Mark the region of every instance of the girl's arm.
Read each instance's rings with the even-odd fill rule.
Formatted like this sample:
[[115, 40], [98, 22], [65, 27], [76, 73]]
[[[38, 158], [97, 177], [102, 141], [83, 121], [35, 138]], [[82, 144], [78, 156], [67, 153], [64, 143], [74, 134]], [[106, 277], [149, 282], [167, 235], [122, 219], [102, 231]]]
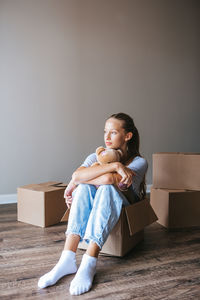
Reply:
[[[89, 183], [89, 181], [90, 181], [108, 173], [116, 172], [117, 168], [117, 163], [111, 163], [109, 164], [101, 165], [97, 165], [89, 167], [80, 167], [73, 173], [72, 178], [73, 182], [76, 184], [85, 183]], [[103, 177], [100, 179], [104, 179], [107, 177]]]
[[[88, 184], [97, 185], [116, 184], [117, 186], [116, 178], [115, 180], [115, 175], [113, 175], [118, 173], [108, 173], [106, 174], [105, 174], [93, 179], [86, 182]], [[121, 179], [121, 176], [120, 177]]]
[[[115, 182], [115, 178], [113, 174], [115, 173], [108, 173], [103, 175], [102, 175], [88, 181], [84, 182], [84, 183], [96, 185], [110, 184], [114, 184]], [[77, 187], [78, 183], [74, 182], [73, 177], [70, 182], [64, 192], [64, 197], [66, 200], [67, 207], [70, 208], [72, 203], [72, 194], [76, 187]], [[83, 169], [90, 169], [91, 167], [88, 168], [84, 167], [79, 167], [75, 172], [79, 171]]]
[[66, 198], [67, 200], [67, 198], [72, 196], [72, 193], [77, 186], [78, 185], [75, 185], [72, 179], [71, 180], [67, 186], [64, 192], [64, 198]]
[[88, 167], [88, 168], [84, 167], [80, 167], [74, 172], [72, 176], [72, 180], [74, 184], [85, 183], [97, 185], [108, 184], [114, 184], [118, 185], [120, 182], [128, 185], [129, 187], [132, 183], [132, 178], [134, 174], [135, 176], [134, 172], [120, 163], [116, 162], [118, 163], [113, 163], [102, 165]]
[[[111, 184], [115, 184], [116, 182], [116, 180], [114, 176], [114, 173], [107, 173], [103, 175], [101, 175], [93, 179], [87, 180], [89, 181], [84, 181], [83, 183], [93, 184], [94, 185]], [[74, 181], [74, 174], [73, 174], [70, 182], [65, 190], [64, 194], [64, 198], [68, 199], [72, 197], [72, 193], [79, 183]], [[81, 170], [85, 169], [89, 170], [93, 167], [85, 168], [87, 167], [79, 167], [74, 173]], [[115, 173], [116, 175], [118, 174], [116, 173]], [[120, 177], [121, 179], [121, 176]]]

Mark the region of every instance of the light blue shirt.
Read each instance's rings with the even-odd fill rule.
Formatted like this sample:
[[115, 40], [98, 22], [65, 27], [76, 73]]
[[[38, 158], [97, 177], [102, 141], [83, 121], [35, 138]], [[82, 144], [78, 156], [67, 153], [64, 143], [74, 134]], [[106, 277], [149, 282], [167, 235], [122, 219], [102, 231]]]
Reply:
[[[138, 156], [136, 156], [129, 165], [126, 166], [136, 173], [135, 177], [134, 175], [133, 178], [133, 184], [132, 182], [133, 189], [139, 197], [139, 191], [140, 185], [143, 180], [144, 176], [145, 175], [148, 168], [148, 164], [146, 160], [142, 157]], [[97, 161], [96, 153], [92, 153], [87, 157], [81, 166], [86, 167], [90, 167], [94, 162], [98, 162]]]

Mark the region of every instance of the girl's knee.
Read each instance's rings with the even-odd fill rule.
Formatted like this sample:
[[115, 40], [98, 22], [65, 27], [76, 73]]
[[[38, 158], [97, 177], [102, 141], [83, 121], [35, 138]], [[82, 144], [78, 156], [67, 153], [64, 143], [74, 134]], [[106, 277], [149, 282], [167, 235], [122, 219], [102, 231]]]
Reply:
[[97, 189], [99, 190], [104, 190], [108, 191], [111, 190], [115, 190], [116, 189], [114, 185], [108, 184], [106, 185], [99, 185], [101, 186]]
[[[119, 190], [115, 185], [109, 184], [107, 185], [102, 185], [98, 188], [96, 196], [101, 198], [105, 199], [106, 196], [106, 199], [115, 200], [121, 198], [123, 198], [123, 196]], [[103, 198], [102, 196], [103, 194]]]
[[78, 187], [83, 188], [89, 188], [94, 187], [94, 185], [86, 183], [80, 183], [78, 186]]
[[87, 185], [82, 183], [80, 183], [80, 185], [79, 183], [77, 188], [80, 189], [86, 188]]
[[96, 187], [94, 185], [82, 183], [78, 185], [77, 189], [86, 191], [96, 189]]

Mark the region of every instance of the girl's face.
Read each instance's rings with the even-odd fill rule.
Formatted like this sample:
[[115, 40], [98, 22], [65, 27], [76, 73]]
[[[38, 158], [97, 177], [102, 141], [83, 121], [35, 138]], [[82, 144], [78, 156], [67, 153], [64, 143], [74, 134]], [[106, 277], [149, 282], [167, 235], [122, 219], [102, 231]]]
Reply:
[[123, 121], [114, 118], [110, 118], [106, 121], [105, 125], [104, 134], [104, 141], [107, 148], [117, 149], [121, 149], [122, 151], [126, 149], [126, 145], [128, 140], [132, 137], [132, 133], [126, 133], [125, 129], [122, 127]]

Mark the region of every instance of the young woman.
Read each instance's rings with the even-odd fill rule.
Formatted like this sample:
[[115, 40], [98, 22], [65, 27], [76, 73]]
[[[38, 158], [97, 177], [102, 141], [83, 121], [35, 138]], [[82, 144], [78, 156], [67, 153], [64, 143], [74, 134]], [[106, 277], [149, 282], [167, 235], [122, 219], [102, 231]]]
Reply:
[[[76, 274], [70, 285], [70, 295], [80, 295], [90, 290], [96, 270], [97, 259], [100, 251], [108, 236], [120, 217], [121, 210], [123, 205], [129, 205], [131, 202], [138, 201], [144, 197], [146, 189], [145, 182], [145, 175], [148, 166], [146, 160], [140, 155], [139, 148], [139, 135], [132, 118], [126, 114], [122, 113], [117, 113], [108, 118], [105, 124], [104, 139], [107, 148], [121, 149], [123, 154], [122, 162], [90, 166], [97, 161], [95, 153], [89, 155], [81, 166], [73, 173], [71, 182], [66, 189], [64, 195], [66, 199], [67, 206], [71, 207], [66, 234], [66, 242], [60, 258], [57, 264], [51, 271], [40, 278], [38, 284], [38, 288], [44, 288], [54, 284], [62, 277], [69, 274], [76, 273]], [[84, 239], [89, 244], [86, 252], [83, 256], [79, 269], [77, 270], [75, 255], [79, 242]], [[128, 189], [124, 194], [118, 187], [119, 184], [127, 185]], [[98, 189], [94, 185], [101, 185]]]

